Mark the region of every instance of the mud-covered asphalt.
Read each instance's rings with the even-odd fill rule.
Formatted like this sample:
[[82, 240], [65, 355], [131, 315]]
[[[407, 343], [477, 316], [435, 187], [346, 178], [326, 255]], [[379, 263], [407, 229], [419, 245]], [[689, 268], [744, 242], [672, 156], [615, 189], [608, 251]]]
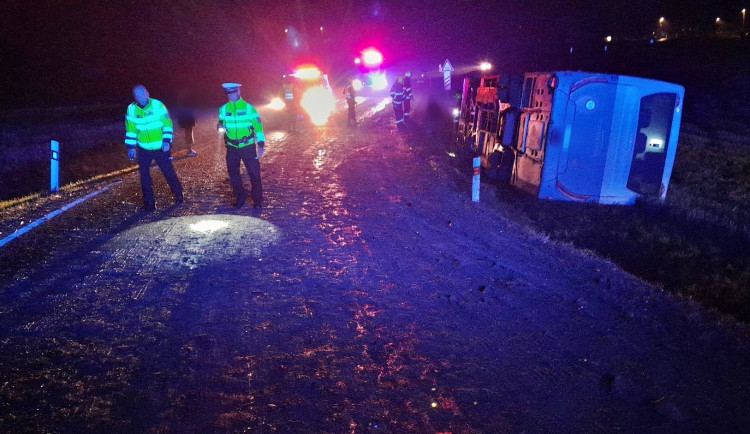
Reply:
[[[485, 184], [482, 203], [471, 203], [469, 154], [450, 148], [442, 136], [426, 134], [420, 116], [409, 133], [397, 133], [389, 106], [372, 97], [360, 109], [360, 126], [355, 130], [344, 128], [341, 114], [328, 126], [287, 134], [268, 121], [266, 155], [261, 159], [266, 202], [262, 211], [232, 208], [223, 152], [210, 119], [198, 126], [198, 158], [174, 158], [187, 202], [175, 206], [162, 176], [154, 170], [158, 210], [142, 213], [137, 173], [123, 176], [124, 183], [82, 204], [0, 249], [0, 432], [454, 432], [740, 432], [750, 425], [750, 335], [746, 328], [642, 282], [608, 262], [533, 233], [514, 221], [511, 209]], [[3, 224], [8, 227], [54, 206], [42, 202], [4, 211]]]

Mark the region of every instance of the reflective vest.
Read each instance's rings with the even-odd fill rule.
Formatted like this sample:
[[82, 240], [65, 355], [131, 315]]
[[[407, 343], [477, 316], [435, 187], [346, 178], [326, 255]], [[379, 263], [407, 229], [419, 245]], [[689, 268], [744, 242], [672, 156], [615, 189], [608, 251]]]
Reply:
[[296, 93], [295, 85], [293, 84], [284, 84], [283, 88], [284, 99], [287, 101], [292, 101], [296, 99]]
[[240, 148], [255, 144], [255, 139], [259, 142], [265, 142], [265, 138], [261, 121], [257, 111], [252, 105], [240, 98], [237, 102], [228, 102], [219, 109], [219, 125], [225, 127], [225, 143], [229, 146]]
[[163, 141], [172, 142], [173, 136], [173, 123], [170, 118], [167, 110], [163, 103], [158, 100], [151, 98], [145, 107], [141, 107], [136, 103], [131, 103], [128, 107], [126, 115], [126, 128], [125, 145], [129, 148], [134, 148], [138, 146], [146, 150], [161, 150]]
[[393, 104], [402, 104], [404, 99], [404, 89], [402, 84], [397, 81], [392, 86], [390, 92]]

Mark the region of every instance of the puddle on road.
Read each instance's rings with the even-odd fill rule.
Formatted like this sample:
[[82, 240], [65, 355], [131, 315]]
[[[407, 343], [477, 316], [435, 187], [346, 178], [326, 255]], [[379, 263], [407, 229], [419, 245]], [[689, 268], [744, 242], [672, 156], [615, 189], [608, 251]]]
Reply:
[[285, 132], [276, 130], [278, 131], [274, 131], [267, 135], [266, 139], [267, 137], [268, 142], [273, 143], [279, 143], [285, 140], [288, 136], [289, 135]]
[[361, 119], [367, 118], [372, 116], [377, 113], [385, 109], [391, 102], [391, 98], [387, 97], [382, 100], [362, 114]]
[[316, 170], [320, 171], [323, 167], [327, 159], [326, 158], [326, 150], [324, 149], [319, 149], [316, 157], [314, 163]]

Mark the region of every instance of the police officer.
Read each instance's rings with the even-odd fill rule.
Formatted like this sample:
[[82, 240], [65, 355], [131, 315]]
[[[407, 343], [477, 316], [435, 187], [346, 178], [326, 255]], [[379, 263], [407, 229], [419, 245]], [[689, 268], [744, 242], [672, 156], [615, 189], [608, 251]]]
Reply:
[[290, 75], [284, 75], [284, 83], [282, 87], [282, 96], [284, 100], [289, 132], [295, 132], [298, 113], [299, 95], [299, 89], [295, 77]]
[[259, 157], [263, 155], [265, 140], [262, 124], [258, 113], [254, 107], [242, 99], [240, 95], [240, 83], [225, 83], [222, 84], [229, 101], [219, 109], [219, 122], [217, 128], [224, 133], [224, 141], [227, 149], [226, 158], [227, 168], [233, 192], [236, 198], [235, 206], [239, 208], [245, 203], [246, 193], [240, 175], [240, 163], [243, 162], [248, 172], [251, 182], [252, 189], [250, 194], [256, 208], [262, 207], [263, 201], [260, 164]]
[[404, 91], [404, 118], [406, 122], [410, 122], [410, 104], [413, 97], [411, 82], [411, 72], [406, 72], [404, 79], [403, 85]]
[[396, 83], [395, 81], [390, 90], [394, 112], [396, 120], [396, 124], [399, 129], [400, 130], [404, 128], [404, 109], [403, 105], [404, 101], [404, 94], [403, 77], [398, 77]]
[[343, 92], [345, 96], [348, 108], [347, 126], [351, 126], [356, 127], [356, 91], [354, 87], [354, 81], [352, 80]]
[[126, 116], [126, 127], [125, 144], [128, 150], [128, 156], [132, 162], [137, 157], [145, 211], [155, 211], [155, 201], [150, 170], [151, 162], [155, 160], [158, 166], [164, 175], [168, 184], [178, 203], [183, 202], [183, 190], [175, 171], [170, 156], [170, 149], [173, 138], [173, 125], [167, 109], [161, 101], [149, 97], [149, 93], [143, 85], [138, 85], [133, 88], [133, 96], [135, 101], [128, 106]]

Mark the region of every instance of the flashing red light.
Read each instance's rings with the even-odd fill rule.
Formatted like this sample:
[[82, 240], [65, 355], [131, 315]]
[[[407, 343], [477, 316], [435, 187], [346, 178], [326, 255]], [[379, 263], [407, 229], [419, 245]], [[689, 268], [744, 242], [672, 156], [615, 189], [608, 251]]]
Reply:
[[362, 56], [363, 62], [366, 66], [371, 67], [375, 67], [380, 65], [383, 61], [383, 56], [377, 49], [373, 48], [368, 48], [362, 52]]

